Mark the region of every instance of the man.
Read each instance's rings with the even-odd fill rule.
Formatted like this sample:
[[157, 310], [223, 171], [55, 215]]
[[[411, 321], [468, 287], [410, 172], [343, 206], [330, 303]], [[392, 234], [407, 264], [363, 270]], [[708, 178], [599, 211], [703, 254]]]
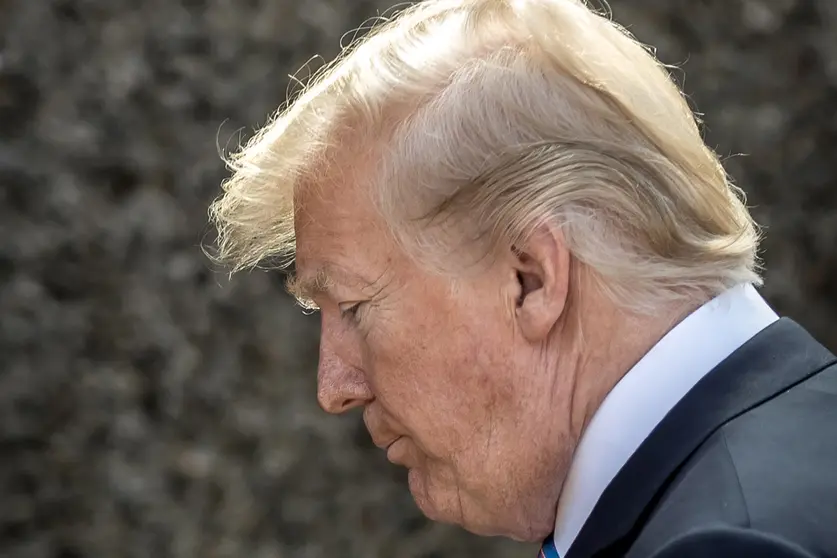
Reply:
[[234, 173], [210, 211], [219, 231], [219, 256], [238, 270], [272, 260], [297, 266], [289, 290], [323, 317], [317, 394], [324, 410], [337, 414], [361, 406], [371, 436], [393, 462], [409, 468], [409, 487], [419, 507], [432, 519], [457, 523], [475, 533], [544, 542], [543, 556], [784, 557], [837, 556], [837, 368], [834, 357], [795, 323], [777, 317], [756, 292], [758, 230], [714, 154], [703, 143], [693, 116], [662, 66], [624, 31], [577, 0], [429, 0], [406, 10], [345, 53], [231, 160]]

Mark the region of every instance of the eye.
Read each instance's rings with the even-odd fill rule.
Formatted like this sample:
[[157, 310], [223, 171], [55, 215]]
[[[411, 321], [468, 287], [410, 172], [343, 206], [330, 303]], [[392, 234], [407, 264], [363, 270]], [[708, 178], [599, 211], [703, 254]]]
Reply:
[[358, 311], [362, 303], [358, 302], [353, 302], [349, 303], [343, 303], [339, 305], [339, 310], [342, 318], [353, 320], [356, 320]]

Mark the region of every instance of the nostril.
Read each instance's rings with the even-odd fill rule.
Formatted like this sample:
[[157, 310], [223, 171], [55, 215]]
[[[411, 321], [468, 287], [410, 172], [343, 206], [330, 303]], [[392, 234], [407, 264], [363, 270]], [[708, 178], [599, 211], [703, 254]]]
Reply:
[[318, 392], [318, 401], [320, 406], [327, 412], [333, 414], [341, 414], [364, 404], [365, 400], [350, 392], [355, 390], [351, 385], [341, 384], [327, 384], [321, 386]]
[[343, 401], [342, 407], [342, 411], [348, 411], [360, 407], [364, 406], [368, 401], [368, 399], [360, 398], [350, 398]]
[[355, 396], [354, 394], [350, 395], [333, 391], [321, 390], [318, 396], [318, 400], [321, 407], [327, 412], [333, 414], [341, 414], [362, 406], [371, 401], [371, 397]]

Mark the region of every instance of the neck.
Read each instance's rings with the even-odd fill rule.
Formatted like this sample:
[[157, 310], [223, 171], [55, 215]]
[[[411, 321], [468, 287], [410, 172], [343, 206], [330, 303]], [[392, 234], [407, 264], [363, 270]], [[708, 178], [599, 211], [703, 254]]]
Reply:
[[543, 494], [555, 498], [543, 503], [543, 515], [533, 516], [537, 521], [532, 523], [530, 531], [539, 534], [554, 524], [557, 505], [569, 467], [582, 436], [596, 412], [612, 389], [662, 337], [700, 305], [700, 303], [684, 304], [663, 308], [653, 315], [641, 315], [626, 311], [616, 305], [603, 293], [586, 290], [584, 299], [574, 296], [566, 314], [567, 318], [552, 331], [547, 345], [541, 348], [538, 358], [543, 359], [537, 368], [548, 371], [551, 386], [544, 390], [541, 382], [532, 383], [534, 391], [527, 400], [534, 400], [546, 394], [541, 423], [552, 424], [555, 444], [563, 449], [550, 467], [555, 484]]
[[569, 351], [563, 353], [572, 357], [568, 363], [573, 379], [573, 392], [570, 417], [573, 436], [577, 444], [592, 418], [610, 391], [669, 331], [700, 305], [695, 303], [671, 305], [660, 309], [654, 315], [641, 315], [627, 311], [616, 305], [602, 294], [598, 294], [593, 300], [589, 300], [578, 310], [583, 319], [578, 321], [578, 329], [571, 338]]

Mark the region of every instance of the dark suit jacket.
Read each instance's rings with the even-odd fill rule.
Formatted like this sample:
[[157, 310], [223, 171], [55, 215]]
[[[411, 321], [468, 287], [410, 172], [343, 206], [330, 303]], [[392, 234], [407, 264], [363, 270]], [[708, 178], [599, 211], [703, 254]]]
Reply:
[[644, 558], [837, 558], [837, 358], [791, 320], [781, 319], [761, 332], [708, 374], [679, 402], [638, 449], [607, 488], [564, 558], [611, 557]]

